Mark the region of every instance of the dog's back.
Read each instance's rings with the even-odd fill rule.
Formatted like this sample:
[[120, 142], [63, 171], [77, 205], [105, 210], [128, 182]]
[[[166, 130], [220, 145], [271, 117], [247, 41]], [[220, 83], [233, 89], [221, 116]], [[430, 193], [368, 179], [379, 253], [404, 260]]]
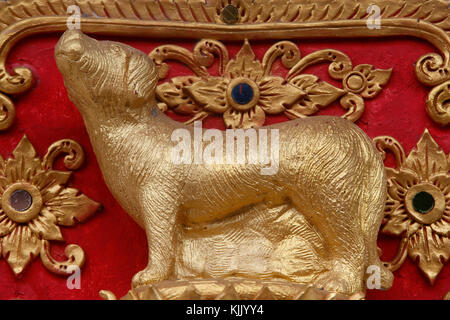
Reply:
[[[371, 264], [380, 265], [376, 250], [376, 233], [381, 221], [385, 195], [385, 177], [381, 159], [368, 137], [356, 126], [347, 120], [334, 117], [314, 117], [262, 128], [258, 130], [279, 130], [279, 167], [275, 175], [260, 175], [261, 165], [191, 165], [189, 178], [183, 181], [184, 188], [180, 198], [183, 204], [183, 215], [189, 227], [183, 234], [182, 244], [179, 250], [177, 269], [180, 275], [185, 276], [202, 273], [211, 276], [240, 275], [267, 277], [274, 276], [304, 282], [332, 268], [333, 252], [345, 252], [355, 271]], [[255, 262], [244, 266], [235, 261], [246, 261], [249, 254]]]

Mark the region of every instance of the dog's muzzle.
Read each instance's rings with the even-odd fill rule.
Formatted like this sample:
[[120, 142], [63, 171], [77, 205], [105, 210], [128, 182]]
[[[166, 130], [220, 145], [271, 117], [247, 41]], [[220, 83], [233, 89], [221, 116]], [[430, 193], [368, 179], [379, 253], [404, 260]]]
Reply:
[[55, 51], [55, 56], [57, 60], [63, 57], [72, 61], [78, 61], [81, 57], [85, 51], [84, 44], [85, 37], [80, 31], [76, 30], [67, 30], [63, 35], [56, 46]]

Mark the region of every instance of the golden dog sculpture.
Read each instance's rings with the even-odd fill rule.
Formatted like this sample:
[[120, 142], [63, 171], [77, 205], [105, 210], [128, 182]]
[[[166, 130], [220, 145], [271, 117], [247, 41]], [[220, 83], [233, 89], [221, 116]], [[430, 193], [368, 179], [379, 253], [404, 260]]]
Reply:
[[138, 286], [166, 280], [224, 278], [282, 279], [297, 283], [309, 283], [332, 292], [349, 293], [364, 292], [367, 266], [374, 265], [380, 268], [382, 286], [390, 287], [393, 275], [379, 261], [376, 240], [381, 222], [386, 194], [386, 180], [382, 160], [369, 138], [350, 121], [334, 117], [314, 117], [291, 121], [258, 129], [279, 130], [279, 169], [274, 175], [261, 175], [259, 164], [174, 164], [172, 157], [173, 143], [171, 139], [174, 130], [181, 128], [193, 133], [193, 128], [170, 119], [156, 107], [155, 92], [158, 76], [154, 63], [147, 55], [126, 45], [107, 41], [97, 41], [75, 30], [68, 30], [60, 39], [55, 50], [55, 57], [70, 98], [81, 112], [105, 181], [115, 198], [145, 231], [148, 239], [149, 255], [148, 266], [133, 277], [133, 285]]

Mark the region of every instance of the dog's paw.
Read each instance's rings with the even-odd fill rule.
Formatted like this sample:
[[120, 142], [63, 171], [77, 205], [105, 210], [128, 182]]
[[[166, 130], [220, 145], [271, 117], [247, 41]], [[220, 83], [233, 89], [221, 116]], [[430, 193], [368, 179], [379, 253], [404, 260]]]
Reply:
[[156, 273], [152, 270], [148, 268], [145, 269], [137, 273], [133, 276], [132, 283], [132, 287], [135, 288], [139, 286], [147, 285], [165, 280], [165, 277]]

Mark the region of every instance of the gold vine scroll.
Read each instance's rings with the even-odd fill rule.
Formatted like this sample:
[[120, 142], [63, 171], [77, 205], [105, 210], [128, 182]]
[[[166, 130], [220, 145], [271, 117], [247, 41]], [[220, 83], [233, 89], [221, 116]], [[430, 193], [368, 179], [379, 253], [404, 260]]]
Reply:
[[[19, 40], [35, 34], [61, 32], [67, 29], [67, 7], [76, 4], [80, 9], [82, 30], [86, 33], [101, 35], [158, 38], [175, 38], [229, 40], [289, 39], [410, 36], [426, 40], [438, 49], [440, 53], [428, 53], [419, 58], [416, 63], [415, 70], [418, 80], [425, 85], [432, 87], [426, 103], [427, 111], [434, 121], [446, 126], [450, 121], [449, 93], [450, 77], [450, 20], [448, 2], [444, 0], [431, 0], [423, 2], [416, 0], [391, 1], [385, 0], [326, 0], [312, 3], [308, 0], [287, 0], [283, 3], [273, 0], [157, 0], [153, 1], [143, 0], [30, 0], [0, 1], [0, 130], [5, 130], [12, 124], [15, 114], [15, 108], [10, 96], [16, 94], [25, 92], [31, 87], [33, 79], [31, 71], [23, 67], [15, 68], [11, 74], [6, 70], [6, 60], [11, 49]], [[381, 28], [377, 29], [366, 28], [371, 5], [377, 5], [380, 9]], [[236, 7], [239, 13], [234, 25], [226, 25], [222, 17], [222, 9], [231, 4]]]

